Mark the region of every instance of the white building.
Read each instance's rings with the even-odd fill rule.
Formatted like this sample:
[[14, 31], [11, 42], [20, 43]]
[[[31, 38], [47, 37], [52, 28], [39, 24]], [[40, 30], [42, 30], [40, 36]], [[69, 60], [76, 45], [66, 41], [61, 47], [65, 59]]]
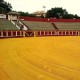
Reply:
[[8, 20], [19, 20], [20, 14], [20, 13], [12, 11], [13, 12], [9, 12], [8, 15]]
[[6, 19], [6, 15], [4, 14], [0, 14], [0, 18], [2, 19]]
[[37, 12], [33, 12], [32, 14], [38, 17], [41, 17], [43, 15], [45, 18], [46, 12], [44, 11], [35, 11]]

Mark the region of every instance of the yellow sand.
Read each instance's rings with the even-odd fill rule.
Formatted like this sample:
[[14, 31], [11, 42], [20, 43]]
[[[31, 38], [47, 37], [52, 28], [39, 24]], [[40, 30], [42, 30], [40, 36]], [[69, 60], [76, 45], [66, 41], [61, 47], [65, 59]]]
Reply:
[[75, 36], [71, 37], [72, 36], [68, 37], [67, 36], [65, 37], [43, 37], [21, 38], [4, 39], [0, 39], [0, 80], [80, 80], [80, 38], [79, 36], [73, 37]]

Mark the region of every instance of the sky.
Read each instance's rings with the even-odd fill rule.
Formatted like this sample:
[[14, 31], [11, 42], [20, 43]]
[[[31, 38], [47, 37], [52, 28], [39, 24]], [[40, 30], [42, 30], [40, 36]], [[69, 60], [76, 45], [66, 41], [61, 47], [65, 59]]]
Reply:
[[62, 8], [67, 10], [69, 12], [67, 13], [74, 14], [78, 14], [76, 15], [80, 16], [80, 9], [79, 4], [80, 6], [80, 0], [3, 0], [10, 3], [11, 3], [11, 4], [13, 8], [13, 10], [20, 11], [22, 11], [32, 13], [32, 12], [44, 10], [43, 6], [46, 6], [45, 11], [46, 11], [52, 8], [58, 7], [62, 7]]

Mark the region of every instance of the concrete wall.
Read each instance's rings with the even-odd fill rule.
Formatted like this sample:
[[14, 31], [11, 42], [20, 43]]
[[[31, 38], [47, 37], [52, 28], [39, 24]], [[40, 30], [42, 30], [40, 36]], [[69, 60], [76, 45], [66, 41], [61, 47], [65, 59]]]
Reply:
[[6, 15], [4, 14], [0, 14], [0, 18], [5, 19], [6, 19]]
[[41, 22], [39, 21], [44, 22], [80, 22], [80, 19], [60, 19], [48, 18], [42, 18], [30, 17], [20, 16], [20, 19], [30, 21], [37, 21]]
[[16, 15], [8, 15], [8, 20], [17, 20], [18, 19]]

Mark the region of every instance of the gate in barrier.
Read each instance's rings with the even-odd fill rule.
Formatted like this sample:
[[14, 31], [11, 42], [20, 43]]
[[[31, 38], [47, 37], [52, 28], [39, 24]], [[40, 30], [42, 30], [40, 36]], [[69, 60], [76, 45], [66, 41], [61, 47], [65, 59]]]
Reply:
[[34, 31], [25, 31], [25, 37], [34, 37]]

